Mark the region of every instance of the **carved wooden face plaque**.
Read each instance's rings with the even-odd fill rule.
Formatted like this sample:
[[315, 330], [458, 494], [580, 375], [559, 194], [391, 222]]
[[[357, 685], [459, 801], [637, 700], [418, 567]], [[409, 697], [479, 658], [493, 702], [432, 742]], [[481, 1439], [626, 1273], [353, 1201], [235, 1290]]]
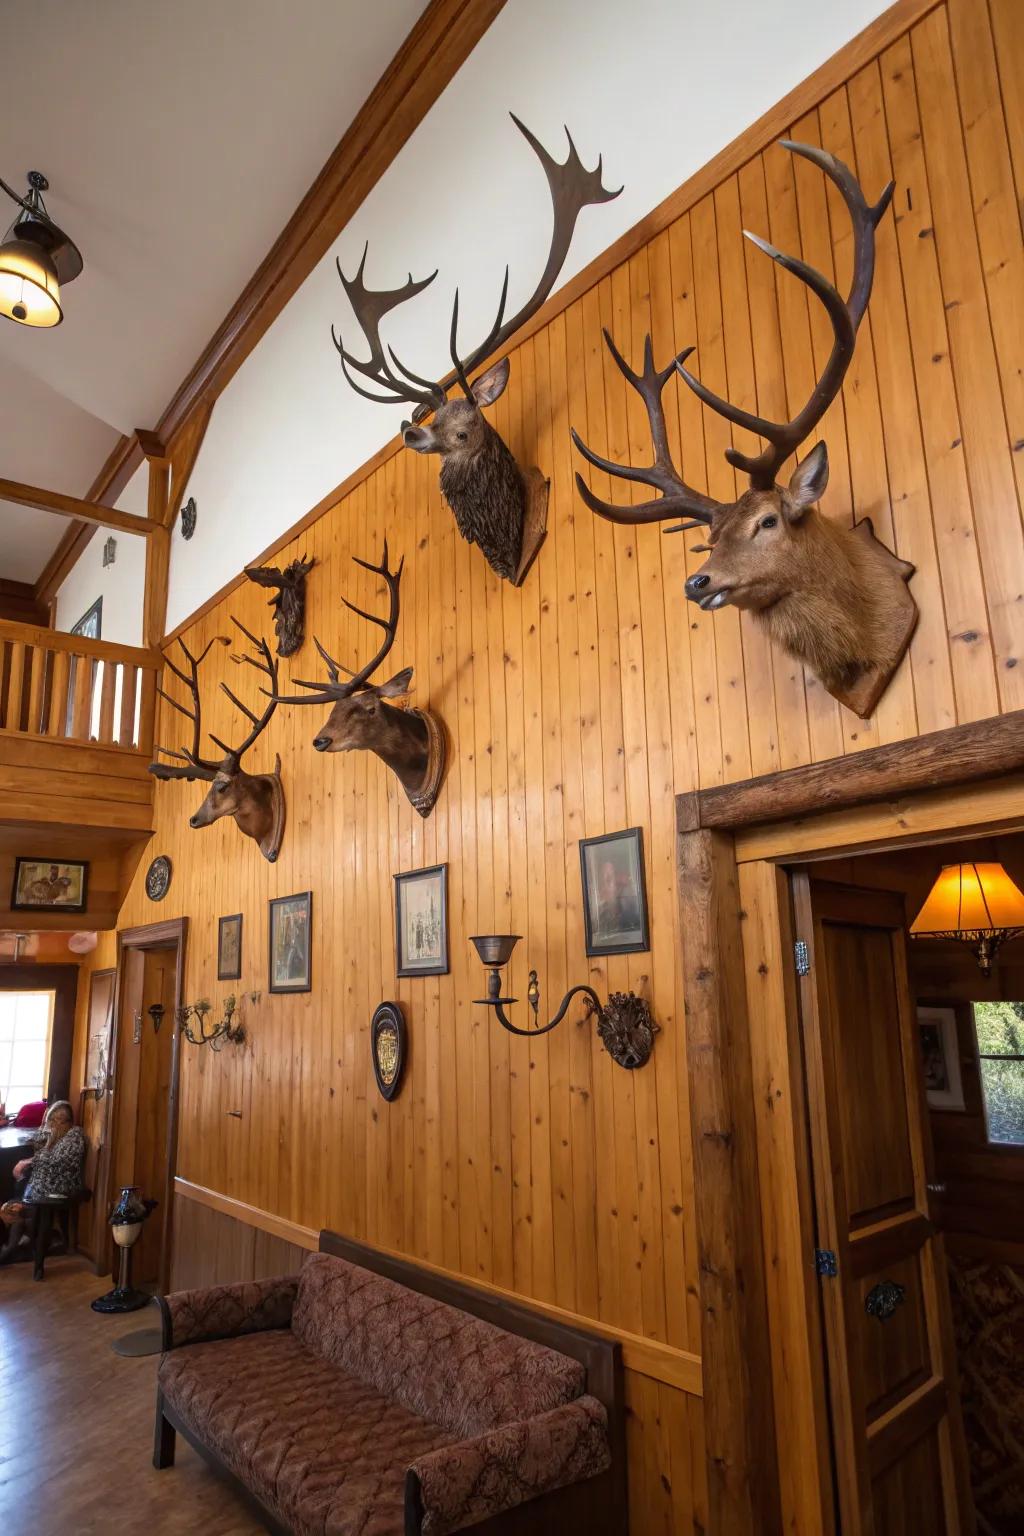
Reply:
[[377, 1008], [371, 1021], [371, 1047], [373, 1066], [378, 1088], [383, 1098], [389, 1102], [396, 1097], [401, 1085], [406, 1053], [406, 1025], [400, 1006], [394, 1002], [383, 1002]]

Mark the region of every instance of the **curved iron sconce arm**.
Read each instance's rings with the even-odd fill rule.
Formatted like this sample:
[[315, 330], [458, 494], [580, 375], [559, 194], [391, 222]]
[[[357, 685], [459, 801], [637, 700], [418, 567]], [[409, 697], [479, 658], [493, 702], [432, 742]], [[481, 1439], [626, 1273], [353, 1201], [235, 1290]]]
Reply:
[[[181, 1034], [192, 1044], [197, 1046], [208, 1045], [215, 1051], [222, 1049], [225, 1043], [243, 1044], [246, 1038], [244, 1025], [233, 1021], [239, 1005], [233, 993], [224, 1002], [224, 1018], [208, 1030], [206, 1020], [213, 1006], [207, 1001], [202, 1000], [193, 1005], [185, 1005], [176, 1009], [175, 1018]], [[258, 994], [245, 994], [254, 1000]]]
[[[587, 998], [590, 1016], [596, 1017], [598, 1034], [606, 1050], [620, 1066], [630, 1070], [645, 1065], [650, 1057], [659, 1027], [651, 1016], [648, 1004], [634, 993], [611, 993], [607, 1003], [602, 1003], [596, 991], [587, 984], [577, 984], [565, 994], [555, 1014], [547, 1023], [524, 1029], [513, 1024], [505, 1010], [516, 1003], [517, 999], [502, 995], [500, 967], [507, 964], [520, 935], [484, 935], [471, 938], [483, 963], [488, 967], [488, 997], [476, 1000], [478, 1004], [492, 1009], [498, 1021], [506, 1031], [521, 1037], [536, 1038], [549, 1032], [562, 1022], [573, 999], [580, 994]], [[527, 996], [535, 1018], [539, 1017], [540, 991], [536, 970], [530, 970]]]

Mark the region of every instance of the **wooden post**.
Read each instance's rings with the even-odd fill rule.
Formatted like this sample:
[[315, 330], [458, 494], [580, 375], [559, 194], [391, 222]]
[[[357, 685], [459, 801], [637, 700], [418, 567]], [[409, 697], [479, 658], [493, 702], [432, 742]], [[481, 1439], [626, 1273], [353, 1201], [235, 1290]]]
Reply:
[[759, 1196], [757, 1148], [738, 883], [732, 835], [698, 828], [686, 815], [691, 803], [683, 796], [678, 803], [678, 857], [688, 1073], [699, 1255], [706, 1452], [711, 1531], [773, 1534], [781, 1527]]
[[136, 433], [149, 464], [148, 517], [151, 529], [147, 542], [143, 632], [143, 645], [157, 649], [163, 641], [166, 623], [170, 549], [170, 532], [166, 524], [170, 479], [170, 466], [162, 445], [150, 434], [140, 430]]

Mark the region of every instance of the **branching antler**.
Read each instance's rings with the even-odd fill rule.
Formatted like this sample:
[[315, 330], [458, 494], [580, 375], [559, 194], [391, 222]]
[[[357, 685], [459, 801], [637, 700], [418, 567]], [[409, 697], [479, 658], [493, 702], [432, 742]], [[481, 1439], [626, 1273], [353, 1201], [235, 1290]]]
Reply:
[[[296, 685], [312, 691], [305, 695], [274, 697], [274, 703], [317, 704], [337, 701], [372, 686], [368, 681], [394, 646], [400, 614], [400, 583], [404, 565], [404, 557], [394, 573], [388, 567], [388, 544], [385, 538], [382, 562], [377, 565], [357, 557], [352, 558], [360, 567], [383, 578], [388, 590], [390, 601], [388, 618], [383, 618], [362, 609], [347, 599], [343, 599], [346, 606], [356, 614], [384, 630], [384, 639], [375, 656], [356, 673], [334, 660], [315, 636], [314, 643], [325, 664], [329, 678], [328, 684], [294, 678]], [[348, 675], [344, 682], [340, 676], [341, 671]]]
[[249, 719], [252, 728], [242, 743], [236, 747], [229, 746], [210, 732], [210, 739], [225, 752], [225, 761], [231, 771], [236, 770], [244, 754], [254, 743], [266, 728], [277, 707], [277, 690], [279, 665], [266, 640], [257, 638], [233, 615], [232, 621], [253, 647], [256, 655], [232, 655], [232, 661], [238, 665], [248, 664], [264, 675], [270, 684], [269, 689], [261, 688], [261, 692], [268, 696], [270, 702], [259, 717], [222, 681], [220, 687], [237, 709]]
[[161, 780], [185, 779], [191, 782], [197, 779], [212, 780], [221, 765], [200, 756], [201, 730], [201, 703], [198, 684], [198, 669], [215, 643], [229, 645], [229, 640], [222, 636], [214, 636], [197, 658], [179, 636], [177, 643], [185, 661], [184, 669], [175, 664], [169, 654], [165, 658], [167, 667], [187, 688], [191, 701], [191, 708], [184, 706], [161, 686], [157, 685], [157, 693], [179, 713], [192, 723], [192, 748], [170, 749], [156, 744], [155, 750], [186, 765], [181, 767], [161, 762], [152, 762], [148, 770]]
[[[455, 376], [468, 397], [471, 393], [469, 374], [498, 349], [539, 309], [553, 288], [566, 257], [580, 212], [586, 206], [615, 199], [623, 190], [610, 191], [603, 186], [601, 158], [593, 170], [586, 169], [566, 128], [569, 150], [566, 162], [557, 162], [534, 135], [513, 113], [511, 118], [538, 156], [547, 178], [553, 206], [553, 227], [548, 259], [533, 294], [512, 317], [505, 318], [510, 273], [507, 265], [496, 319], [484, 340], [464, 359], [460, 358], [457, 340], [460, 295], [455, 292], [450, 333], [450, 349]], [[338, 272], [370, 351], [369, 361], [361, 361], [348, 352], [332, 327], [332, 336], [347, 380], [362, 397], [384, 403], [406, 402], [417, 406], [412, 419], [420, 421], [447, 400], [447, 383], [423, 378], [404, 365], [389, 345], [386, 353], [378, 331], [382, 317], [429, 286], [437, 274], [415, 282], [411, 276], [399, 290], [368, 290], [363, 277], [367, 253], [365, 247], [355, 278], [347, 279], [338, 263]], [[373, 394], [354, 379], [350, 369], [389, 393]]]
[[605, 337], [616, 363], [647, 405], [655, 451], [654, 467], [638, 469], [617, 465], [592, 453], [573, 431], [574, 443], [589, 461], [615, 477], [648, 482], [662, 491], [662, 499], [635, 506], [617, 506], [597, 499], [577, 473], [577, 484], [587, 505], [602, 516], [622, 523], [643, 523], [662, 520], [683, 511], [695, 521], [679, 525], [681, 529], [711, 522], [720, 504], [691, 490], [678, 478], [669, 458], [660, 395], [670, 372], [676, 369], [697, 396], [717, 413], [767, 440], [768, 446], [754, 457], [734, 448], [726, 449], [727, 462], [749, 476], [752, 489], [770, 490], [783, 463], [813, 431], [840, 390], [854, 352], [857, 331], [870, 299], [875, 262], [875, 229], [889, 205], [895, 184], [891, 181], [874, 207], [868, 205], [853, 173], [837, 158], [817, 147], [783, 139], [781, 146], [818, 166], [838, 188], [851, 215], [854, 232], [854, 269], [849, 295], [845, 300], [825, 276], [800, 259], [781, 253], [763, 239], [744, 230], [745, 236], [785, 269], [801, 279], [822, 302], [833, 324], [834, 342], [830, 357], [806, 404], [789, 423], [775, 423], [733, 405], [707, 388], [683, 364], [694, 348], [686, 348], [665, 371], [654, 370], [649, 337], [646, 342], [644, 374], [637, 376], [624, 362], [606, 330]]
[[623, 375], [644, 401], [647, 410], [654, 449], [654, 463], [649, 466], [621, 466], [596, 454], [583, 441], [574, 429], [571, 434], [576, 447], [590, 463], [616, 477], [649, 484], [661, 492], [661, 496], [638, 505], [620, 506], [598, 499], [577, 471], [576, 482], [581, 497], [591, 509], [610, 520], [622, 523], [650, 523], [681, 514], [691, 519], [670, 532], [710, 524], [721, 504], [691, 487], [681, 477], [671, 460], [662, 397], [665, 384], [694, 349], [688, 347], [660, 371], [655, 368], [650, 334], [645, 337], [643, 374], [633, 371], [619, 352], [606, 328], [603, 333], [610, 353]]

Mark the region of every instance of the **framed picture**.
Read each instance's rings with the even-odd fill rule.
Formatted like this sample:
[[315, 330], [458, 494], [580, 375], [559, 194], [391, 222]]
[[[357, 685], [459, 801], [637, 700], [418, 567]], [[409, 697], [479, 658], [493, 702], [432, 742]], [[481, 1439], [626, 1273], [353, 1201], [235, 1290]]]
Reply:
[[395, 875], [396, 925], [396, 970], [399, 977], [447, 974], [449, 969], [447, 910], [447, 865], [440, 865]]
[[294, 895], [271, 899], [269, 905], [268, 943], [269, 947], [269, 977], [268, 990], [272, 993], [306, 992], [311, 990], [311, 891]]
[[241, 975], [242, 937], [242, 913], [220, 917], [218, 923], [217, 980], [230, 980], [239, 979]]
[[638, 827], [580, 841], [580, 852], [587, 956], [596, 956], [642, 952], [650, 948], [643, 858], [642, 829]]
[[86, 908], [88, 869], [88, 862], [24, 858], [16, 857], [11, 906], [13, 910], [45, 910], [83, 912]]
[[966, 1111], [961, 1076], [956, 1010], [952, 1007], [919, 1004], [917, 1011], [926, 1095], [929, 1107], [941, 1110]]

